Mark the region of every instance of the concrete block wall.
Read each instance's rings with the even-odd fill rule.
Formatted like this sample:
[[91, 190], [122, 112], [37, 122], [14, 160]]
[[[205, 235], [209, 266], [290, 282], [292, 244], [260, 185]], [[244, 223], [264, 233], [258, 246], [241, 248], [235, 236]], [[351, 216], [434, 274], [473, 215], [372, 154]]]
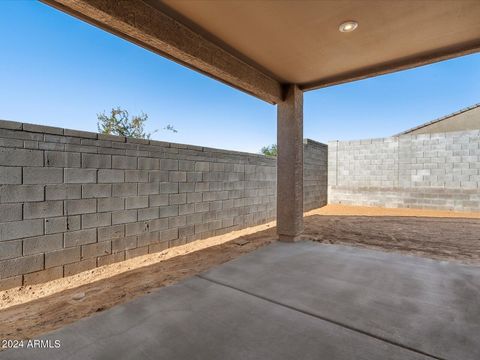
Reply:
[[304, 141], [304, 210], [307, 211], [327, 205], [327, 170], [328, 148], [327, 144], [320, 143], [306, 138]]
[[405, 135], [389, 138], [329, 143], [328, 176], [329, 185], [328, 189], [329, 203], [340, 203], [353, 205], [418, 208], [463, 211], [480, 211], [480, 135], [478, 129], [473, 131], [412, 135]]
[[[184, 243], [267, 222], [275, 218], [276, 208], [276, 159], [258, 155], [196, 146], [127, 138], [9, 121], [0, 121], [0, 289], [37, 283], [75, 274], [89, 269], [153, 252], [157, 252]], [[318, 170], [309, 173], [307, 203], [312, 206], [325, 196], [314, 195]], [[309, 166], [314, 167], [315, 160], [323, 161], [325, 169], [326, 157], [318, 157], [318, 145], [309, 145], [306, 152]]]

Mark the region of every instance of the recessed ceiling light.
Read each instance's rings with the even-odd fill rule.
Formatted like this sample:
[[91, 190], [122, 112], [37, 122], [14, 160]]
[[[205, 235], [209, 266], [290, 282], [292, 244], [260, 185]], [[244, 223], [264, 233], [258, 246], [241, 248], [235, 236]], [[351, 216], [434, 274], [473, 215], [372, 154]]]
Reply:
[[351, 32], [355, 30], [358, 26], [358, 23], [355, 21], [350, 20], [352, 21], [347, 21], [340, 24], [339, 29], [340, 32]]

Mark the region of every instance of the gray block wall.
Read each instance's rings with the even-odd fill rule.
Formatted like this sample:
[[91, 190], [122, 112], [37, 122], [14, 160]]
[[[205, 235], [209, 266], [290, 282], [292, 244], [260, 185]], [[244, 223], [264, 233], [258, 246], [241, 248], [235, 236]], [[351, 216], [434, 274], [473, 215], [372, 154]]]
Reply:
[[328, 148], [327, 144], [320, 143], [306, 138], [304, 141], [304, 210], [307, 211], [327, 205], [327, 170]]
[[[92, 268], [159, 251], [188, 242], [267, 222], [276, 217], [276, 159], [260, 155], [195, 146], [128, 138], [0, 120], [0, 289], [37, 283], [75, 274]], [[306, 173], [306, 209], [326, 204], [326, 147], [308, 140], [305, 145]]]
[[477, 129], [472, 131], [413, 135], [404, 135], [397, 137], [355, 141], [329, 142], [328, 177], [328, 191], [329, 203], [370, 206], [397, 207], [465, 211], [480, 211], [480, 134]]

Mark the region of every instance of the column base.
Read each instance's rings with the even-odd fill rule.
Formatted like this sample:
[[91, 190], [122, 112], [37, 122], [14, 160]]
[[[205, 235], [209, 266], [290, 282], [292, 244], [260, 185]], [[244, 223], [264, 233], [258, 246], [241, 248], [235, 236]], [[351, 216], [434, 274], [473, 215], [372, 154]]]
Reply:
[[284, 235], [278, 234], [278, 241], [283, 242], [296, 242], [302, 240], [302, 234], [298, 235]]

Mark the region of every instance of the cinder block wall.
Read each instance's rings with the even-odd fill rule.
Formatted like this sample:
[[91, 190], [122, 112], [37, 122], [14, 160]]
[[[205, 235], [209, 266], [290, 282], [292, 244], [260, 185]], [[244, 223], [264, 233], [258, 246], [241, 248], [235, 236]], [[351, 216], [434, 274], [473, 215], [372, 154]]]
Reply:
[[328, 147], [326, 144], [320, 143], [306, 138], [304, 141], [304, 210], [307, 211], [327, 205], [327, 169]]
[[[263, 223], [276, 218], [276, 159], [259, 155], [187, 145], [135, 139], [0, 120], [0, 289], [37, 283], [70, 275], [99, 266], [158, 251], [194, 240], [204, 238]], [[322, 176], [314, 163], [320, 162], [319, 169], [326, 169], [326, 148], [312, 142], [306, 142], [307, 208], [323, 205], [327, 189], [314, 183]], [[316, 191], [325, 191], [319, 196]]]
[[480, 211], [480, 135], [478, 129], [473, 131], [412, 135], [405, 135], [398, 137], [355, 141], [329, 142], [328, 175], [328, 189], [329, 203], [338, 203], [354, 205], [414, 208], [465, 211]]

